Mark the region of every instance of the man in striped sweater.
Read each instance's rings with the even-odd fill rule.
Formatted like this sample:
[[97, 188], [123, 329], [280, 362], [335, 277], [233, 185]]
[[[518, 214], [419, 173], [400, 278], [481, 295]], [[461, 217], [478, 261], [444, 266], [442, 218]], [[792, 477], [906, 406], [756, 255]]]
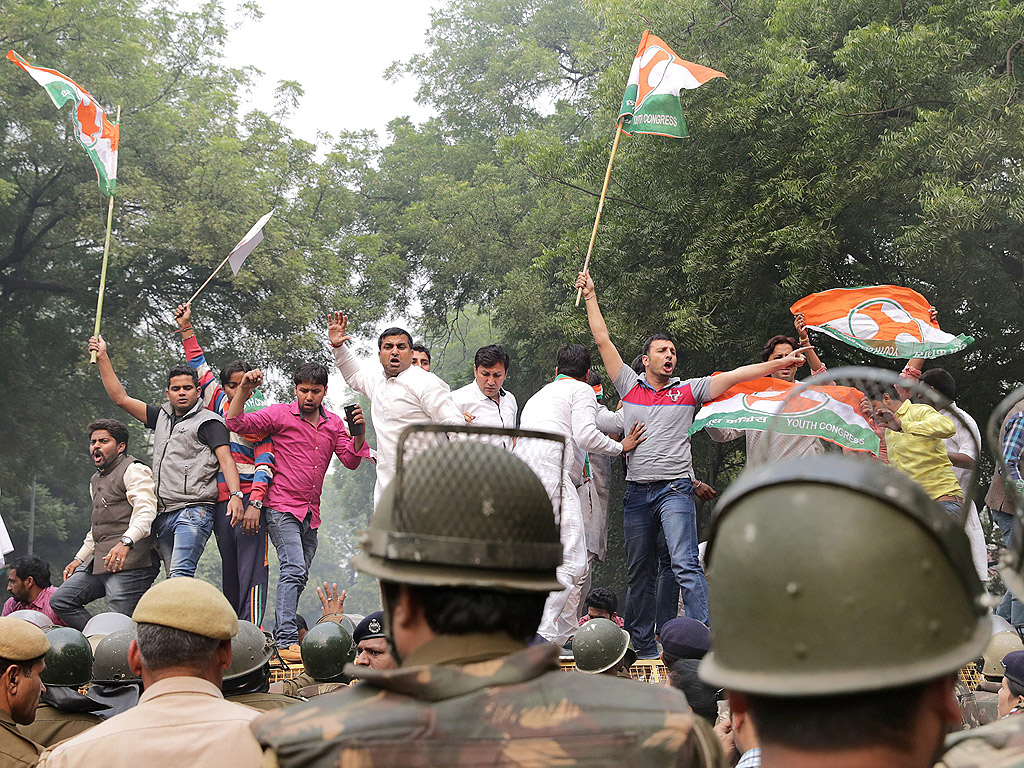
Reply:
[[[214, 527], [222, 562], [223, 591], [240, 618], [262, 627], [266, 606], [269, 575], [268, 560], [268, 537], [262, 510], [274, 469], [273, 443], [269, 436], [245, 436], [230, 432], [230, 450], [237, 466], [246, 509], [240, 525], [233, 527], [227, 509], [229, 494], [222, 474], [218, 473], [218, 497]], [[234, 361], [225, 366], [216, 377], [206, 359], [191, 325], [192, 313], [190, 304], [183, 304], [176, 309], [176, 320], [180, 328], [188, 365], [197, 371], [202, 398], [206, 408], [224, 417], [237, 388], [249, 366], [241, 361]]]

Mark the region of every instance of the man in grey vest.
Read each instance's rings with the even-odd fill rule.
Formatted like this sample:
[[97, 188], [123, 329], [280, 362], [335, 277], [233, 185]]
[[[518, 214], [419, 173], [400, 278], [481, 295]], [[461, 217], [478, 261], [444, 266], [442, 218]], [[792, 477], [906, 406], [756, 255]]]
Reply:
[[233, 526], [240, 523], [244, 514], [238, 471], [230, 452], [230, 437], [222, 418], [203, 406], [195, 370], [182, 364], [171, 368], [167, 377], [166, 402], [159, 406], [147, 404], [128, 395], [113, 369], [102, 337], [91, 337], [89, 349], [97, 353], [97, 360], [104, 388], [114, 403], [154, 431], [153, 470], [158, 512], [152, 528], [170, 577], [193, 576], [200, 556], [213, 530], [214, 507], [218, 499], [217, 471], [222, 472], [230, 494], [227, 510]]
[[111, 610], [130, 616], [140, 598], [153, 582], [160, 568], [150, 533], [158, 509], [151, 469], [127, 453], [129, 433], [126, 425], [115, 419], [99, 419], [88, 425], [90, 452], [96, 471], [90, 481], [90, 494], [93, 506], [90, 529], [77, 553], [64, 569], [64, 581], [51, 598], [51, 606], [64, 622], [80, 631], [84, 629], [91, 616], [85, 605], [104, 596]]

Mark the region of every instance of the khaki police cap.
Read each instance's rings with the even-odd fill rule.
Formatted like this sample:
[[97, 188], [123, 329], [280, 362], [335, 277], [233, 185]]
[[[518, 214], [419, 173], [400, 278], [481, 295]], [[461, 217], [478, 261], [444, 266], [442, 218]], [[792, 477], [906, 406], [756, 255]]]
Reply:
[[208, 583], [192, 577], [176, 577], [164, 581], [150, 588], [139, 601], [132, 616], [134, 622], [154, 624], [181, 630], [216, 640], [229, 640], [238, 633], [238, 622], [236, 613], [222, 593]]
[[27, 661], [43, 656], [50, 648], [50, 644], [44, 632], [27, 620], [7, 617], [0, 617], [0, 658], [11, 661]]

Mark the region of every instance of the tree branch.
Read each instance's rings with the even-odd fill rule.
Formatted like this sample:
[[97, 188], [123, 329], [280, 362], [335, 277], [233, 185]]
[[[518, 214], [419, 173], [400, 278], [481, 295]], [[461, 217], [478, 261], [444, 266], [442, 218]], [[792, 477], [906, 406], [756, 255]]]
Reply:
[[909, 103], [900, 106], [876, 111], [851, 113], [839, 113], [846, 117], [883, 115], [926, 104], [951, 105], [953, 102], [946, 100], [922, 100]]

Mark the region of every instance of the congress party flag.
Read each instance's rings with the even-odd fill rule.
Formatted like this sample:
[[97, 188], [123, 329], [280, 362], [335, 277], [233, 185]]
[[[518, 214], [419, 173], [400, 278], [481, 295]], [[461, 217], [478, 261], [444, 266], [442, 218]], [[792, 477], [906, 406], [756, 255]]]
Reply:
[[234, 275], [236, 275], [246, 259], [260, 242], [264, 239], [263, 228], [277, 209], [272, 209], [272, 211], [262, 217], [249, 231], [235, 247], [229, 255], [228, 259]]
[[690, 429], [690, 434], [709, 427], [774, 432], [780, 434], [806, 436], [820, 438], [849, 449], [879, 453], [880, 439], [859, 409], [864, 394], [855, 388], [829, 385], [805, 387], [801, 384], [765, 377], [736, 385], [702, 407]]
[[623, 124], [623, 132], [629, 135], [633, 133], [650, 134], [679, 138], [688, 137], [688, 129], [682, 113], [679, 95], [680, 89], [696, 89], [713, 78], [725, 77], [724, 73], [679, 58], [662, 39], [645, 31], [632, 65], [619, 116]]
[[912, 289], [890, 285], [881, 285], [846, 289], [835, 289], [809, 295], [791, 306], [793, 314], [803, 313], [807, 327], [821, 332], [850, 345], [882, 357], [897, 359], [910, 358], [933, 358], [961, 351], [975, 341], [971, 336], [954, 336], [941, 330], [938, 325], [930, 320], [928, 299]]
[[103, 110], [90, 93], [69, 78], [55, 70], [32, 66], [24, 59], [10, 49], [6, 57], [26, 72], [45, 89], [55, 106], [60, 110], [69, 100], [74, 100], [76, 107], [74, 117], [75, 137], [88, 154], [95, 167], [100, 188], [108, 197], [116, 191], [117, 159], [119, 140], [119, 125], [110, 123]]

